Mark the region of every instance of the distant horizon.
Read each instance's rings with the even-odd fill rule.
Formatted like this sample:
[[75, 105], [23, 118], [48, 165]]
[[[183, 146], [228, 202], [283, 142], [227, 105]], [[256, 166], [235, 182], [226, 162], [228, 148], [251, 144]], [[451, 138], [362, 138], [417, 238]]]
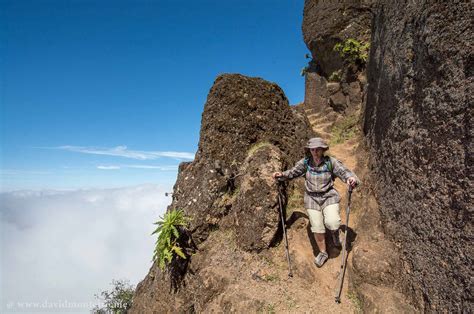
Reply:
[[[156, 237], [151, 235], [157, 221], [171, 203], [172, 198], [164, 193], [171, 192], [176, 181], [180, 162], [193, 160], [197, 150], [203, 110], [210, 89], [217, 76], [226, 73], [237, 73], [270, 81], [280, 85], [292, 106], [304, 100], [304, 80], [299, 71], [308, 64], [301, 30], [304, 1], [254, 1], [246, 0], [218, 2], [207, 0], [197, 2], [151, 1], [63, 1], [3, 0], [0, 4], [0, 23], [2, 43], [0, 48], [0, 234], [2, 253], [1, 261], [0, 311], [21, 310], [20, 302], [40, 303], [60, 301], [98, 303], [93, 295], [109, 289], [112, 279], [127, 279], [135, 286], [144, 278], [150, 268]], [[85, 307], [75, 311], [90, 312]]]

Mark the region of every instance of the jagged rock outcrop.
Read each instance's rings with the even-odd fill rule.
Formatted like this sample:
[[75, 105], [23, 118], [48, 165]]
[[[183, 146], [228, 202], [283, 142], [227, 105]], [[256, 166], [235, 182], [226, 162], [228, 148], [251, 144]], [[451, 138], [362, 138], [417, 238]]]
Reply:
[[473, 308], [473, 252], [470, 248], [474, 238], [472, 221], [473, 205], [473, 151], [472, 136], [473, 36], [472, 27], [473, 5], [467, 1], [380, 1], [375, 12], [368, 70], [368, 80], [369, 84], [365, 112], [364, 128], [373, 159], [373, 170], [376, 175], [377, 196], [385, 234], [399, 246], [402, 254], [402, 269], [396, 281], [419, 308], [429, 312], [470, 312]]
[[329, 1], [305, 0], [302, 29], [304, 40], [312, 55], [312, 59], [309, 64], [305, 76], [305, 107], [309, 109], [315, 109], [331, 116], [335, 121], [339, 114], [349, 114], [358, 109], [362, 103], [364, 90], [366, 85], [365, 70], [363, 65], [352, 64], [343, 59], [338, 52], [333, 49], [335, 45], [349, 39], [354, 39], [362, 43], [369, 43], [372, 14], [371, 9], [374, 1], [349, 0], [341, 1]]
[[182, 208], [187, 216], [191, 217], [190, 230], [192, 238], [198, 249], [188, 260], [187, 270], [177, 292], [170, 291], [170, 281], [166, 274], [160, 271], [155, 262], [146, 278], [137, 286], [131, 313], [190, 311], [204, 312], [219, 309], [257, 310], [263, 303], [245, 293], [233, 291], [232, 284], [238, 281], [245, 263], [242, 254], [237, 249], [254, 254], [270, 247], [281, 239], [278, 206], [278, 186], [271, 174], [293, 165], [303, 154], [303, 148], [308, 138], [312, 136], [307, 118], [289, 105], [283, 91], [275, 84], [259, 78], [252, 78], [237, 74], [226, 74], [218, 76], [209, 93], [204, 109], [198, 151], [194, 161], [181, 164], [173, 193], [173, 200], [168, 209]]
[[[281, 88], [274, 84], [258, 78], [251, 78], [238, 74], [218, 76], [209, 93], [202, 117], [202, 124], [198, 149], [195, 160], [180, 167], [180, 171], [174, 189], [172, 208], [180, 208], [193, 217], [190, 229], [197, 244], [206, 239], [210, 228], [219, 223], [220, 219], [228, 214], [234, 203], [241, 204], [240, 198], [238, 194], [243, 178], [248, 178], [248, 172], [252, 170], [267, 175], [268, 171], [264, 172], [266, 162], [273, 160], [275, 169], [281, 169], [293, 164], [300, 157], [302, 148], [310, 135], [307, 118], [297, 112], [288, 105], [288, 101]], [[273, 185], [273, 195], [268, 195], [268, 189], [262, 189], [259, 193], [255, 191], [241, 190], [246, 193], [254, 193], [252, 198], [247, 197], [249, 204], [257, 204], [271, 196], [273, 204], [267, 204], [266, 210], [276, 205], [275, 189]], [[267, 159], [261, 157], [258, 164], [259, 171], [243, 164], [264, 145]], [[257, 184], [249, 179], [245, 182], [253, 186]], [[275, 217], [269, 217], [275, 227]]]

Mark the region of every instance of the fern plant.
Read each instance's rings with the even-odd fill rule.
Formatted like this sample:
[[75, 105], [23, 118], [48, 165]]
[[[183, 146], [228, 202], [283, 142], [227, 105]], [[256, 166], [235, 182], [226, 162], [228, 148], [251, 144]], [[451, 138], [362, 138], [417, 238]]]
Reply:
[[356, 64], [354, 63], [364, 64], [367, 62], [370, 45], [369, 43], [360, 42], [353, 38], [349, 38], [342, 43], [338, 43], [334, 46], [333, 50], [339, 53], [341, 57], [350, 62]]
[[182, 247], [179, 246], [178, 240], [180, 237], [180, 227], [186, 227], [189, 220], [189, 218], [185, 216], [183, 210], [171, 210], [163, 216], [160, 216], [160, 220], [154, 223], [158, 226], [151, 235], [158, 234], [158, 238], [157, 238], [153, 257], [153, 261], [158, 260], [159, 267], [163, 270], [166, 266], [170, 264], [174, 256], [177, 256], [186, 260], [186, 256], [183, 251]]

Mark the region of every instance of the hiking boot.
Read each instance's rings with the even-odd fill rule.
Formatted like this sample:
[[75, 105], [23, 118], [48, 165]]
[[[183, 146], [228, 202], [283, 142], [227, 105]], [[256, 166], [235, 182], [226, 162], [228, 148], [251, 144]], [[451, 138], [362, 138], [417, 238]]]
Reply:
[[340, 241], [339, 230], [338, 228], [337, 230], [331, 231], [331, 236], [333, 243], [336, 248], [341, 249], [342, 247], [342, 245]]
[[321, 267], [327, 260], [328, 258], [328, 254], [325, 252], [320, 252], [316, 258], [315, 257], [314, 263], [315, 263], [317, 267]]

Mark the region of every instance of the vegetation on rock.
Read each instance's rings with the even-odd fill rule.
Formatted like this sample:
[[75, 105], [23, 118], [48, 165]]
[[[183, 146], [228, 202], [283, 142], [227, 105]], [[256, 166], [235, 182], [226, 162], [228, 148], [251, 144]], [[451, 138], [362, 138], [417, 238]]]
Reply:
[[367, 62], [368, 58], [368, 52], [370, 47], [370, 43], [360, 42], [352, 38], [350, 38], [341, 43], [337, 43], [334, 47], [334, 51], [339, 52], [340, 56], [346, 61], [353, 64], [358, 64], [363, 65]]
[[113, 289], [110, 291], [102, 291], [99, 296], [96, 293], [95, 297], [100, 300], [104, 307], [95, 306], [91, 312], [95, 314], [106, 314], [110, 313], [119, 314], [126, 313], [131, 308], [134, 291], [133, 285], [130, 285], [128, 280], [112, 280]]
[[341, 80], [341, 70], [337, 70], [339, 71], [335, 71], [329, 76], [328, 80], [331, 82], [340, 82]]
[[153, 257], [153, 261], [158, 260], [158, 265], [162, 270], [171, 263], [173, 257], [178, 256], [183, 259], [186, 259], [186, 256], [178, 243], [178, 239], [180, 238], [180, 228], [185, 228], [189, 220], [189, 218], [185, 216], [183, 211], [178, 209], [169, 211], [156, 222], [157, 228], [153, 231], [152, 235], [158, 233], [156, 244]]
[[332, 135], [331, 144], [338, 144], [343, 142], [351, 138], [356, 134], [358, 122], [358, 114], [353, 114], [346, 117], [342, 120], [334, 124], [331, 131]]

